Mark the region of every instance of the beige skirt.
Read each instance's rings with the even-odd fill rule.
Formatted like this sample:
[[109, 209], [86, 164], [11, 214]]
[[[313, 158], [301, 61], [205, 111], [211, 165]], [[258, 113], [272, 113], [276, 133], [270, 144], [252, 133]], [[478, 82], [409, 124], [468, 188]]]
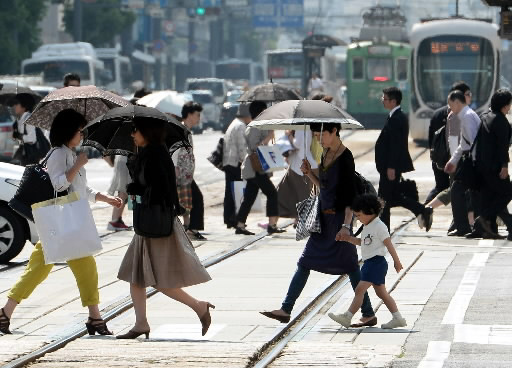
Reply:
[[297, 216], [296, 204], [301, 201], [309, 197], [313, 186], [312, 182], [309, 178], [299, 175], [289, 168], [277, 187], [278, 196], [279, 216], [286, 218], [296, 218]]
[[161, 238], [147, 238], [135, 234], [121, 264], [118, 275], [118, 279], [144, 287], [152, 286], [158, 288], [181, 288], [206, 282], [212, 279], [200, 261], [190, 241], [185, 232], [179, 219], [175, 218], [173, 232], [170, 236]]

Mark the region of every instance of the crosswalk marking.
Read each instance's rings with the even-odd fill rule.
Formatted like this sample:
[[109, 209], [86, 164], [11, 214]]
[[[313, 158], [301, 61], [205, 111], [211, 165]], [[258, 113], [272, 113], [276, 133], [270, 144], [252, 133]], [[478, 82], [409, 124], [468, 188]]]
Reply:
[[463, 324], [454, 326], [454, 342], [462, 343], [479, 344], [502, 345], [512, 345], [512, 325], [480, 325]]
[[471, 300], [476, 289], [480, 276], [489, 256], [489, 253], [475, 253], [466, 270], [457, 290], [452, 298], [443, 318], [442, 324], [462, 324], [464, 320], [465, 314]]
[[447, 359], [450, 353], [451, 346], [451, 342], [447, 341], [430, 341], [428, 345], [427, 351], [425, 356], [419, 364], [417, 368], [442, 368], [445, 360]]

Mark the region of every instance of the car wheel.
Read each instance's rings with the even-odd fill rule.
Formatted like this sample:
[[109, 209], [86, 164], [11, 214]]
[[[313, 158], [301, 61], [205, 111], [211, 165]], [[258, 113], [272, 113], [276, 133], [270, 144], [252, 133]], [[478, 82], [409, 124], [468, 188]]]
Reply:
[[0, 263], [7, 263], [19, 254], [25, 245], [26, 239], [21, 221], [11, 209], [4, 207], [0, 207]]

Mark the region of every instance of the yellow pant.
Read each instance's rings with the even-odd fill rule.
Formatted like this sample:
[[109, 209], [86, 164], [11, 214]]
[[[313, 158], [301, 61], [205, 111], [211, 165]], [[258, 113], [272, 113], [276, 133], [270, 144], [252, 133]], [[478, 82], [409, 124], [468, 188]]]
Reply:
[[[24, 299], [28, 298], [37, 286], [45, 280], [53, 267], [53, 264], [45, 265], [43, 252], [40, 241], [35, 247], [30, 257], [29, 263], [21, 277], [11, 289], [8, 295], [9, 298], [14, 300], [19, 303]], [[91, 255], [80, 259], [72, 260], [67, 262], [75, 277], [80, 294], [83, 307], [99, 304], [98, 277], [95, 259]]]

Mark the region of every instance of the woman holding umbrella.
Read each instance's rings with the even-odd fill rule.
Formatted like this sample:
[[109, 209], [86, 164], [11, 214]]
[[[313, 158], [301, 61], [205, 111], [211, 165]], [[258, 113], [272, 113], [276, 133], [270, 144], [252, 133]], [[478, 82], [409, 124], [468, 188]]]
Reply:
[[159, 237], [150, 237], [138, 235], [137, 223], [134, 221], [136, 233], [123, 259], [118, 275], [119, 279], [129, 282], [136, 317], [135, 326], [125, 334], [116, 336], [120, 339], [133, 339], [143, 334], [149, 338], [150, 328], [146, 315], [146, 287], [151, 286], [171, 298], [189, 306], [199, 317], [202, 327], [202, 335], [205, 335], [211, 323], [210, 309], [215, 307], [208, 302], [195, 299], [181, 288], [206, 282], [211, 279], [196, 254], [180, 222], [176, 218], [180, 206], [177, 192], [175, 170], [172, 160], [164, 143], [166, 138], [166, 121], [151, 119], [135, 119], [132, 128], [132, 137], [139, 150], [131, 169], [132, 182], [127, 187], [128, 195], [147, 198], [150, 208], [164, 206], [171, 210], [173, 227], [170, 235]]
[[[93, 202], [98, 201], [105, 202], [113, 206], [120, 207], [122, 203], [121, 199], [97, 192], [87, 186], [86, 172], [84, 166], [88, 161], [85, 152], [77, 156], [73, 151], [80, 143], [83, 137], [83, 129], [86, 124], [84, 116], [72, 109], [65, 109], [57, 114], [52, 124], [50, 132], [50, 140], [53, 148], [47, 162], [48, 173], [55, 191], [60, 192], [67, 190], [76, 192], [83, 198], [87, 198]], [[112, 335], [99, 313], [98, 275], [94, 256], [89, 256], [67, 262], [75, 277], [83, 306], [89, 308], [89, 318], [86, 324], [89, 334]], [[19, 303], [24, 299], [28, 298], [34, 290], [48, 275], [53, 268], [53, 264], [45, 264], [42, 246], [38, 241], [23, 274], [9, 292], [7, 302], [1, 310], [0, 319], [0, 332], [10, 334], [9, 327], [12, 314]]]
[[[310, 125], [311, 130], [319, 137], [324, 150], [320, 166], [319, 176], [315, 175], [308, 160], [304, 159], [301, 168], [302, 172], [319, 188], [321, 233], [312, 233], [298, 262], [297, 269], [292, 279], [286, 296], [280, 309], [270, 311], [260, 312], [265, 316], [285, 323], [289, 322], [292, 310], [308, 279], [311, 270], [334, 275], [348, 274], [352, 287], [356, 288], [361, 278], [356, 247], [350, 243], [339, 241], [342, 234], [351, 235], [352, 213], [350, 207], [356, 194], [355, 177], [355, 165], [352, 153], [342, 142], [339, 135], [341, 125], [336, 123], [315, 123]], [[361, 310], [363, 315], [360, 326], [374, 326], [377, 322], [368, 294], [366, 292]]]

